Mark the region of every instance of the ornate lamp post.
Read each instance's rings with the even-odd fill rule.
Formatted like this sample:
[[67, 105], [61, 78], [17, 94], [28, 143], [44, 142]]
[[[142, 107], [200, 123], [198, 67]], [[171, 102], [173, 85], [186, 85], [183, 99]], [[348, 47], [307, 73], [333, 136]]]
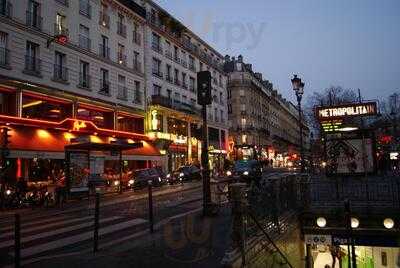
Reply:
[[294, 75], [293, 79], [291, 79], [292, 85], [296, 95], [297, 99], [299, 116], [299, 120], [300, 140], [300, 148], [301, 168], [301, 172], [305, 172], [304, 152], [303, 143], [303, 132], [302, 115], [301, 102], [304, 91], [304, 85], [305, 85], [297, 75]]

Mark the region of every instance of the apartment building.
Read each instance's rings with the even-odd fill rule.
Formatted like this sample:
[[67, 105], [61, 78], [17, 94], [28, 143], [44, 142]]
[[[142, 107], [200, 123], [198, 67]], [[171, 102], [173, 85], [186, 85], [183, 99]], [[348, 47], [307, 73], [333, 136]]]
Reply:
[[[12, 176], [32, 178], [34, 167], [42, 165], [49, 165], [54, 169], [62, 169], [65, 155], [64, 146], [70, 143], [71, 138], [88, 138], [100, 142], [108, 143], [116, 139], [125, 139], [132, 143], [140, 141], [145, 145], [129, 155], [124, 156], [126, 168], [138, 168], [148, 166], [153, 162], [162, 161], [157, 149], [151, 145], [149, 138], [144, 133], [146, 100], [145, 89], [144, 61], [146, 24], [146, 9], [132, 1], [120, 0], [105, 0], [101, 1], [85, 0], [1, 0], [0, 11], [0, 125], [11, 127], [11, 138], [9, 158], [17, 173]], [[111, 156], [103, 156], [105, 169], [114, 167]]]
[[209, 149], [212, 168], [221, 169], [226, 153], [226, 142], [228, 133], [226, 92], [227, 78], [223, 68], [223, 56], [158, 5], [151, 1], [143, 1], [147, 14], [147, 26], [145, 32], [145, 72], [147, 76], [146, 86], [147, 90], [148, 118], [146, 126], [147, 133], [158, 140], [162, 144], [168, 159], [168, 169], [172, 170], [187, 162], [199, 162], [201, 150], [201, 108], [197, 103], [197, 72], [207, 70], [212, 73], [213, 103], [208, 107], [209, 141]]
[[[261, 158], [272, 160], [275, 166], [285, 166], [289, 161], [299, 160], [300, 146], [300, 137], [298, 111], [295, 105], [288, 101], [279, 94], [277, 90], [273, 89], [273, 84], [267, 80], [263, 79], [263, 74], [253, 71], [251, 64], [246, 64], [240, 54], [237, 58], [228, 56], [225, 57], [225, 64], [224, 68], [228, 75], [228, 117], [230, 125], [229, 136], [229, 142], [231, 149], [235, 146], [247, 147], [250, 146], [255, 148]], [[303, 120], [303, 135], [304, 145], [307, 146], [309, 133], [309, 129]]]

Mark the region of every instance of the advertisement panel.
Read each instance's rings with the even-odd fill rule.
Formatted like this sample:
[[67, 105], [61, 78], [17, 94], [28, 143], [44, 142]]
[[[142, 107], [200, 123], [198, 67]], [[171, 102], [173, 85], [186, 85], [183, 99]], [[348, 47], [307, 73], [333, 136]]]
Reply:
[[86, 191], [89, 189], [87, 188], [88, 182], [88, 170], [89, 164], [88, 153], [84, 152], [71, 152], [70, 155], [70, 180], [71, 192], [80, 191]]
[[337, 139], [327, 140], [326, 144], [327, 162], [327, 172], [329, 175], [344, 174], [370, 173], [374, 172], [373, 142], [371, 138], [354, 138], [350, 139]]

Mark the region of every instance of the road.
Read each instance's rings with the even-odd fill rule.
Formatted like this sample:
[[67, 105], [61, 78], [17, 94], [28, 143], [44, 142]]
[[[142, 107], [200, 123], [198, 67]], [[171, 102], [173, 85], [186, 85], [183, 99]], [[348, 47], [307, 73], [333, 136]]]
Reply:
[[[91, 250], [93, 245], [94, 205], [95, 201], [93, 199], [69, 203], [62, 210], [58, 208], [47, 209], [42, 208], [17, 211], [21, 214], [21, 255], [23, 264], [29, 264], [44, 257], [69, 254], [79, 251]], [[121, 195], [101, 197], [100, 216], [100, 227], [99, 231], [100, 245], [111, 244], [119, 239], [149, 229], [147, 189], [125, 193]], [[165, 186], [154, 190], [154, 215], [156, 223], [168, 218], [200, 207], [202, 200], [202, 191], [200, 183], [195, 182], [183, 185], [171, 186]], [[1, 213], [0, 218], [0, 266], [13, 264], [14, 251], [14, 224], [13, 213]]]

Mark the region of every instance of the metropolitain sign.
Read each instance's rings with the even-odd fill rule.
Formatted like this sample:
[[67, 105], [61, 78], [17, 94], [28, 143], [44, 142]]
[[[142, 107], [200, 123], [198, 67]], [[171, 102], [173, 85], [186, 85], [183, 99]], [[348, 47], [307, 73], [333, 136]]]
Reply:
[[321, 107], [317, 107], [316, 110], [317, 116], [320, 121], [322, 121], [336, 118], [340, 118], [360, 116], [369, 116], [377, 114], [377, 106], [376, 102], [365, 102], [367, 103], [362, 103], [343, 105], [337, 106]]

